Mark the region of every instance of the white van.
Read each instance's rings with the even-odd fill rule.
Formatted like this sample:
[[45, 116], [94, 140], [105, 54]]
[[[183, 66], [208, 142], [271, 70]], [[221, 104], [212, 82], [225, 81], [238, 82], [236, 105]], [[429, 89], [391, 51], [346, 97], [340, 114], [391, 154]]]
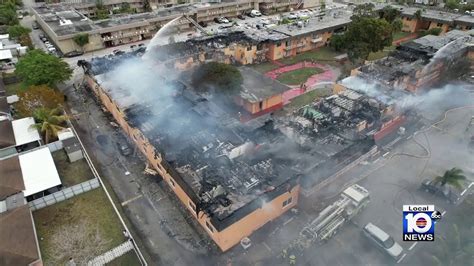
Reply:
[[403, 248], [399, 244], [395, 242], [391, 236], [378, 227], [371, 223], [368, 223], [363, 230], [365, 236], [375, 244], [378, 248], [382, 250], [396, 260], [400, 259], [403, 254]]
[[262, 16], [261, 12], [258, 10], [251, 10], [250, 12], [250, 16], [253, 17], [258, 17]]

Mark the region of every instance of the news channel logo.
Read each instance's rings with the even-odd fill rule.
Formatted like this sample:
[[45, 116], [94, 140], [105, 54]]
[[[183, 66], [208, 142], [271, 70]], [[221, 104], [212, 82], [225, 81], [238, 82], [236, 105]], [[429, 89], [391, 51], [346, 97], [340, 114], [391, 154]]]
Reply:
[[403, 241], [434, 241], [435, 223], [441, 218], [442, 214], [438, 211], [436, 211], [434, 205], [403, 205]]

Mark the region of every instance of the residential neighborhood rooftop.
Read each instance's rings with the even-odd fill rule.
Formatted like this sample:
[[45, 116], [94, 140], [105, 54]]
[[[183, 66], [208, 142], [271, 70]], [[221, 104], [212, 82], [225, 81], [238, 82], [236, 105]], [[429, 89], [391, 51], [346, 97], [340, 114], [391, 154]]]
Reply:
[[25, 186], [23, 180], [20, 166], [19, 161], [17, 156], [9, 158], [0, 161], [0, 201], [1, 201], [10, 196], [25, 190]]
[[28, 205], [27, 204], [20, 207], [1, 213], [0, 214], [0, 234], [2, 237], [2, 241], [0, 241], [0, 261], [2, 265], [33, 265], [41, 258], [34, 226], [33, 218]]
[[276, 80], [270, 78], [263, 75], [259, 73], [255, 70], [248, 67], [240, 67], [239, 70], [244, 78], [240, 95], [242, 98], [252, 103], [259, 102], [272, 96], [280, 94], [290, 89], [290, 88]]

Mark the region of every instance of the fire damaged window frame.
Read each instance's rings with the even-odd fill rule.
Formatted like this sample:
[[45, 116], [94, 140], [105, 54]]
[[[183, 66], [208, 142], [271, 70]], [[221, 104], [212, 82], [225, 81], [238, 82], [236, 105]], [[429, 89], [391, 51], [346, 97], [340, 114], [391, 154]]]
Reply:
[[283, 201], [282, 206], [282, 208], [286, 208], [288, 206], [292, 203], [292, 197], [289, 197], [287, 200]]
[[215, 230], [213, 226], [208, 222], [210, 221], [205, 221], [206, 226], [209, 231], [213, 234]]

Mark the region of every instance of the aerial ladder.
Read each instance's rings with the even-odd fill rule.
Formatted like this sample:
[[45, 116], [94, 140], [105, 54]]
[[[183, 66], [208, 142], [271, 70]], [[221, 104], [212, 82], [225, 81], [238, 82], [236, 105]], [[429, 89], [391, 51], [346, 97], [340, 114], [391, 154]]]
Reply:
[[186, 14], [182, 16], [186, 19], [192, 24], [200, 31], [204, 34], [207, 35], [213, 35], [205, 29], [198, 23], [192, 18], [188, 15], [186, 15]]
[[344, 223], [350, 220], [366, 206], [370, 200], [369, 192], [364, 188], [356, 184], [343, 191], [339, 200], [330, 205], [320, 212], [318, 216], [314, 220], [304, 227], [300, 234], [310, 240], [316, 240], [323, 242], [331, 238]]
[[298, 0], [296, 7], [296, 9], [300, 9], [303, 5], [304, 4], [304, 0]]

